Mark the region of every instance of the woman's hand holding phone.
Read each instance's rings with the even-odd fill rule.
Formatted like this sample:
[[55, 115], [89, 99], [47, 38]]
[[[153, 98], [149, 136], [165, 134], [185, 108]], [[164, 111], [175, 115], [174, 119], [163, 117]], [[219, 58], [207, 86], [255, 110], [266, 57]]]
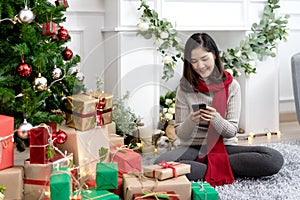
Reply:
[[193, 111], [190, 115], [190, 118], [193, 122], [198, 123], [201, 121], [210, 121], [215, 117], [216, 109], [212, 107], [208, 106], [205, 104], [194, 104], [192, 105]]

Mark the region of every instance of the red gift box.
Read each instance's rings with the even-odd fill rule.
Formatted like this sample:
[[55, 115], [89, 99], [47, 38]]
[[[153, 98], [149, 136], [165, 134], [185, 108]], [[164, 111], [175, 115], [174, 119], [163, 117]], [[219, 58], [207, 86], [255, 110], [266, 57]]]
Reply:
[[13, 141], [14, 133], [14, 118], [9, 116], [1, 115], [0, 116], [0, 170], [8, 168], [13, 166], [14, 164], [14, 145]]
[[121, 148], [116, 151], [112, 152], [111, 153], [111, 162], [117, 162], [118, 164], [118, 168], [119, 172], [124, 173], [137, 172], [141, 172], [142, 170], [142, 166], [141, 155], [137, 153], [130, 149], [125, 148]]
[[[133, 196], [133, 200], [145, 200], [162, 199], [175, 200], [179, 200], [178, 195], [175, 194], [175, 192], [148, 192], [144, 194], [134, 194]], [[164, 196], [166, 198], [160, 198], [160, 196]]]
[[29, 134], [30, 138], [30, 163], [33, 164], [46, 164], [48, 160], [47, 159], [46, 155], [46, 151], [48, 143], [49, 135], [48, 129], [44, 127], [38, 127], [30, 130]]
[[42, 25], [42, 35], [55, 35], [57, 32], [57, 27], [58, 27], [56, 23], [51, 21], [49, 21], [43, 24]]

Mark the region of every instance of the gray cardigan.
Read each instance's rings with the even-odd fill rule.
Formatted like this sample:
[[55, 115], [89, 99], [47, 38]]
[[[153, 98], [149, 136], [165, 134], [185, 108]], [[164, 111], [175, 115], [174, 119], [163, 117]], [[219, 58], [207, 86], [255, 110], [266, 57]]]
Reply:
[[[192, 104], [204, 103], [207, 105], [212, 106], [213, 94], [194, 92], [191, 87], [186, 81], [182, 79], [180, 85], [177, 90], [176, 96], [175, 109], [175, 130], [177, 135], [180, 140], [180, 144], [184, 146], [191, 145], [201, 145], [206, 144], [207, 127], [207, 123], [197, 124], [190, 120], [189, 115], [192, 110]], [[241, 109], [241, 96], [240, 85], [234, 78], [232, 82], [229, 86], [228, 95], [227, 111], [224, 119], [218, 112], [214, 119], [210, 122], [221, 135], [223, 136], [225, 145], [231, 145], [236, 144], [235, 136], [236, 136], [238, 129], [238, 125]]]

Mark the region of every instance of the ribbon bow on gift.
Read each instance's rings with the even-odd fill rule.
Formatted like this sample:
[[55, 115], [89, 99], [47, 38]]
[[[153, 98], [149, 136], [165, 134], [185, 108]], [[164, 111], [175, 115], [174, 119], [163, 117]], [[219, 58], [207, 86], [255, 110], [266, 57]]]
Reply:
[[174, 196], [178, 197], [180, 195], [174, 194], [169, 194], [166, 192], [155, 192], [144, 189], [143, 188], [142, 193], [143, 195], [140, 197], [135, 197], [134, 200], [141, 199], [149, 197], [155, 197], [156, 200], [159, 200], [159, 198], [162, 199], [170, 199], [168, 198]]
[[[173, 173], [173, 177], [177, 178], [178, 177], [176, 169], [174, 166], [181, 164], [179, 163], [174, 164], [176, 163], [168, 163], [167, 161], [163, 160], [158, 164], [158, 165], [162, 167], [163, 169], [167, 169], [168, 168], [172, 169]], [[155, 177], [155, 170], [153, 170], [153, 177]]]
[[104, 119], [102, 115], [102, 113], [105, 107], [105, 98], [99, 98], [99, 101], [97, 105], [97, 124], [98, 126], [102, 126], [104, 123]]

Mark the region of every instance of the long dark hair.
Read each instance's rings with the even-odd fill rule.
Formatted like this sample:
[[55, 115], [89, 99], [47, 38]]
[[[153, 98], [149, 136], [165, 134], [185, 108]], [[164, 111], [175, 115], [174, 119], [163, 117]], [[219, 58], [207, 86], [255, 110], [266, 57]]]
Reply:
[[195, 91], [198, 83], [198, 79], [202, 77], [201, 76], [193, 70], [191, 62], [191, 51], [196, 48], [200, 47], [209, 52], [213, 53], [215, 56], [215, 65], [214, 70], [212, 74], [209, 78], [212, 82], [222, 82], [225, 76], [224, 71], [224, 69], [219, 52], [219, 50], [215, 42], [211, 36], [206, 33], [194, 33], [193, 35], [189, 37], [185, 45], [184, 53], [183, 74], [183, 78], [185, 78], [193, 87]]

